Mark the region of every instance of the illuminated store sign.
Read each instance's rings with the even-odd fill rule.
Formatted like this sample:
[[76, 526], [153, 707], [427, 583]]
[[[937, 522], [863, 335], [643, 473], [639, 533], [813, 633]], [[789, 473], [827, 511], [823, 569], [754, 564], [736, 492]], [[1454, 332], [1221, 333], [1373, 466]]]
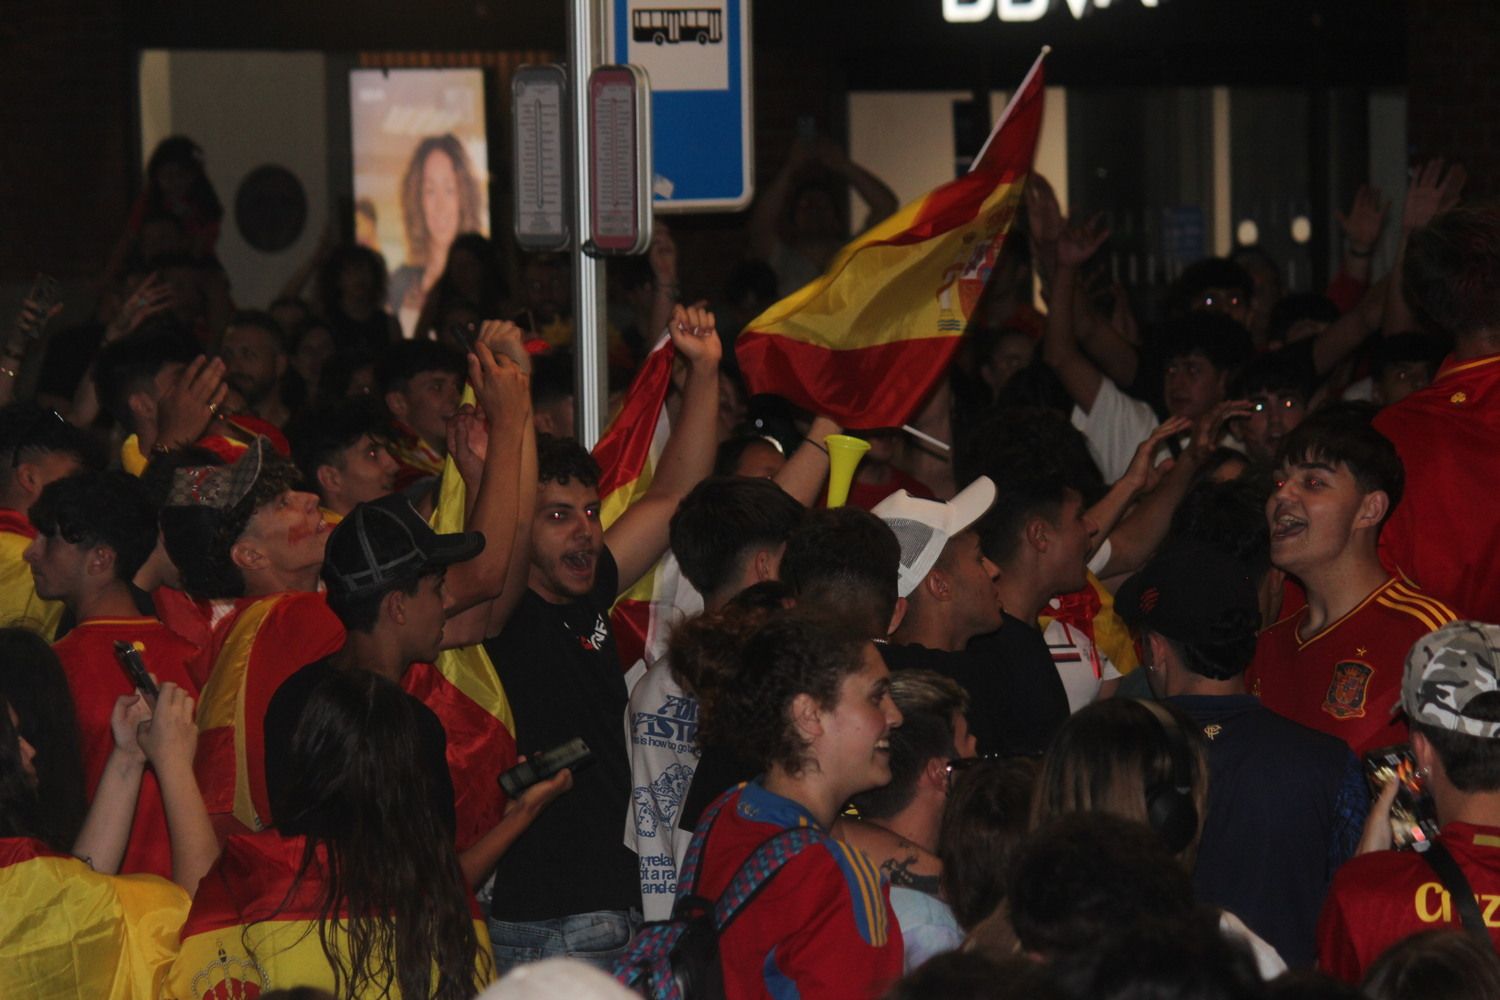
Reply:
[[[1032, 22], [1040, 19], [1057, 6], [1065, 6], [1075, 19], [1081, 19], [1090, 8], [1104, 9], [1110, 6], [1111, 0], [942, 0], [943, 17], [950, 23], [974, 23], [996, 16], [1003, 22]], [[1143, 8], [1158, 8], [1159, 0], [1138, 0]]]

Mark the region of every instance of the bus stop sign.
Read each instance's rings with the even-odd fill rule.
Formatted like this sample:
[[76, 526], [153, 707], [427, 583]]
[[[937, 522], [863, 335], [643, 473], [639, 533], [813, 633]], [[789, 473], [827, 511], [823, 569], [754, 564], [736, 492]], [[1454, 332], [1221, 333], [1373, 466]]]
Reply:
[[753, 129], [751, 77], [750, 0], [611, 0], [607, 55], [613, 62], [643, 67], [651, 82], [653, 205], [656, 212], [736, 211], [747, 207], [753, 195]]

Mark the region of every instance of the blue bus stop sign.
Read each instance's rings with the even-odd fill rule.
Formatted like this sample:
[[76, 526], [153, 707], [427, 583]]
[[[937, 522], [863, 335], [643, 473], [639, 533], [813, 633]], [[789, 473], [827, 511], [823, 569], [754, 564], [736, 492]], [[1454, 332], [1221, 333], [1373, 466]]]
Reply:
[[746, 208], [753, 196], [753, 137], [749, 0], [611, 0], [609, 60], [643, 67], [650, 78], [652, 115], [653, 209], [658, 212], [734, 211]]

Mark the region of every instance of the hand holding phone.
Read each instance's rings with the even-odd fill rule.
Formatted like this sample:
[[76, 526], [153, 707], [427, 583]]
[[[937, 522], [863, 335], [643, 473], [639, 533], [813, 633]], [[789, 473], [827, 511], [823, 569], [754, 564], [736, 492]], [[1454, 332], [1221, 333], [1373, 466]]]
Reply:
[[1434, 806], [1417, 773], [1418, 769], [1410, 745], [1400, 744], [1369, 751], [1363, 759], [1373, 801], [1378, 801], [1390, 782], [1396, 783], [1396, 793], [1390, 809], [1389, 820], [1393, 848], [1397, 850], [1422, 849], [1437, 836], [1438, 826]]
[[546, 751], [529, 756], [526, 760], [499, 775], [498, 781], [508, 797], [514, 799], [531, 786], [552, 776], [566, 768], [577, 772], [593, 762], [594, 757], [586, 742], [581, 737]]
[[132, 644], [116, 639], [114, 646], [117, 658], [133, 687], [141, 693], [154, 711], [159, 694], [158, 688], [147, 670], [139, 651]]

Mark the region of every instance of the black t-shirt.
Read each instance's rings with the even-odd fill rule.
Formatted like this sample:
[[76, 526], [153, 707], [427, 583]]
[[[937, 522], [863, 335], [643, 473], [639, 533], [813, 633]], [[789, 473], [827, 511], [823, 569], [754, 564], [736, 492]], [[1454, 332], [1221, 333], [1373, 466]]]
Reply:
[[628, 697], [607, 615], [618, 590], [618, 567], [606, 548], [598, 561], [595, 585], [589, 596], [563, 604], [552, 604], [528, 589], [501, 633], [485, 642], [513, 710], [518, 750], [529, 755], [582, 736], [594, 754], [595, 764], [575, 773], [573, 787], [547, 806], [502, 857], [497, 870], [492, 912], [495, 919], [520, 922], [537, 921], [599, 910], [625, 910], [640, 904], [637, 858], [623, 841], [631, 785], [624, 726]]
[[[279, 814], [277, 807], [293, 777], [288, 760], [291, 741], [305, 705], [318, 684], [335, 670], [330, 658], [325, 657], [299, 669], [278, 687], [268, 706], [264, 724], [265, 766], [267, 793], [272, 807], [273, 824]], [[412, 702], [418, 728], [421, 771], [430, 779], [429, 796], [433, 812], [449, 831], [456, 831], [454, 792], [446, 758], [446, 733], [439, 718], [422, 701], [403, 692]], [[307, 833], [299, 825], [298, 833]]]
[[882, 644], [878, 647], [892, 670], [920, 668], [934, 671], [959, 683], [968, 692], [971, 704], [966, 718], [980, 754], [1037, 754], [1043, 752], [1070, 712], [1066, 693], [1041, 631], [1007, 614], [1000, 629], [971, 641], [965, 651], [948, 652], [917, 645]]
[[694, 831], [703, 812], [725, 791], [734, 786], [752, 779], [759, 773], [759, 769], [741, 760], [731, 751], [725, 748], [710, 745], [704, 747], [679, 811], [678, 828], [688, 831]]

